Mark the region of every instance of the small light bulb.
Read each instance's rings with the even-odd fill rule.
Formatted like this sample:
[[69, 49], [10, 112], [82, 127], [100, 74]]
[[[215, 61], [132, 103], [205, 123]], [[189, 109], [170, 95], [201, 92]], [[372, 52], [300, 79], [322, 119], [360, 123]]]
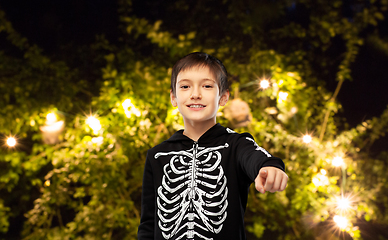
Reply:
[[8, 137], [7, 140], [7, 145], [10, 147], [14, 147], [17, 143], [16, 139], [13, 137]]
[[349, 199], [347, 199], [349, 198], [339, 197], [335, 200], [337, 200], [337, 208], [341, 210], [348, 210], [351, 206]]
[[56, 114], [51, 112], [52, 113], [48, 113], [46, 116], [46, 120], [48, 125], [50, 125], [56, 122], [57, 122], [57, 118]]
[[51, 185], [50, 180], [46, 180], [44, 184], [47, 188], [48, 187]]
[[260, 88], [265, 89], [269, 88], [270, 84], [270, 82], [268, 80], [264, 79], [260, 81]]
[[93, 132], [96, 133], [101, 129], [101, 125], [99, 120], [93, 116], [89, 116], [86, 121], [86, 123], [90, 126], [88, 127], [92, 128]]
[[341, 230], [345, 229], [348, 225], [348, 220], [347, 218], [342, 216], [337, 215], [333, 217], [333, 219], [334, 221]]
[[344, 163], [344, 161], [342, 157], [335, 157], [332, 161], [332, 165], [336, 167], [342, 166]]
[[311, 143], [312, 139], [313, 138], [309, 135], [304, 135], [302, 139], [304, 143], [308, 144]]

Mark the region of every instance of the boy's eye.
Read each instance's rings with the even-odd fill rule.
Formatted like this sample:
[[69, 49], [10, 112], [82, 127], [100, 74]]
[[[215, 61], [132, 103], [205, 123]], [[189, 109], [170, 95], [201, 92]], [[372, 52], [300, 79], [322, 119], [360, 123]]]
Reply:
[[203, 87], [208, 88], [212, 88], [214, 86], [210, 85], [206, 85]]
[[181, 85], [180, 88], [184, 89], [188, 89], [190, 87], [187, 85]]

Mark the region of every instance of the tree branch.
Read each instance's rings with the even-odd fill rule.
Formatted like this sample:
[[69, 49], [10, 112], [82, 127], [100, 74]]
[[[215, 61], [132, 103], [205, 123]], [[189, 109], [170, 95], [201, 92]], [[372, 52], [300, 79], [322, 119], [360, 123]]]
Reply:
[[[323, 124], [320, 134], [319, 140], [322, 141], [326, 130], [327, 124], [330, 114], [331, 111], [329, 107], [326, 112]], [[337, 96], [344, 81], [342, 78], [338, 83], [335, 91], [333, 95], [329, 101], [330, 102], [334, 102]]]

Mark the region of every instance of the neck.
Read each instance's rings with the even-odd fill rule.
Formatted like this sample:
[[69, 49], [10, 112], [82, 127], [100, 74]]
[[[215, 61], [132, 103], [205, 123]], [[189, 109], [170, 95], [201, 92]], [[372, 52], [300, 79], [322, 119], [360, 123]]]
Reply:
[[208, 130], [216, 124], [216, 122], [210, 121], [212, 122], [205, 123], [201, 122], [200, 124], [193, 123], [189, 123], [189, 124], [185, 122], [185, 128], [183, 134], [195, 141], [199, 141], [197, 140]]

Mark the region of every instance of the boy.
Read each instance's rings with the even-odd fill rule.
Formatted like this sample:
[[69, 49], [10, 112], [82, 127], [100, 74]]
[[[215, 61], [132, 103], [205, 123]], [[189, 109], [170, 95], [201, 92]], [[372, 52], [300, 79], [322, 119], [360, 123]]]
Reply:
[[246, 239], [243, 222], [249, 186], [254, 181], [257, 190], [263, 193], [281, 191], [285, 189], [288, 179], [284, 171], [284, 164], [281, 159], [272, 156], [265, 150], [257, 145], [249, 133], [239, 134], [216, 123], [216, 116], [219, 106], [223, 106], [227, 103], [229, 96], [227, 77], [227, 72], [221, 61], [205, 53], [191, 53], [180, 60], [175, 64], [172, 71], [170, 96], [172, 105], [178, 108], [184, 120], [184, 129], [177, 132], [169, 139], [156, 146], [148, 151], [144, 170], [142, 200], [141, 222], [138, 229], [138, 240], [153, 239], [157, 240], [172, 239], [194, 239], [233, 240]]

